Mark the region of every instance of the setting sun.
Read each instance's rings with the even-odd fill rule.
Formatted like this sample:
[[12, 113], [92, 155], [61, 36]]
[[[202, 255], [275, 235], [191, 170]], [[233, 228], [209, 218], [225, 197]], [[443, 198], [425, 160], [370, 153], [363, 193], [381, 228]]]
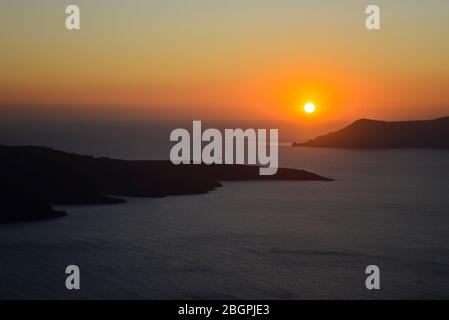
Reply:
[[310, 102], [309, 102], [304, 105], [304, 110], [305, 112], [310, 114], [315, 112], [316, 108], [314, 104]]

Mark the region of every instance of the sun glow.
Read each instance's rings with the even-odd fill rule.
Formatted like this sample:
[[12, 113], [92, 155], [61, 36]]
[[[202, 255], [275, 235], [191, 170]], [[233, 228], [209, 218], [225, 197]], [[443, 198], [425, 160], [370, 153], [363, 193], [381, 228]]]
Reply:
[[309, 102], [304, 105], [304, 111], [309, 114], [311, 114], [315, 112], [316, 108], [314, 104], [315, 103]]

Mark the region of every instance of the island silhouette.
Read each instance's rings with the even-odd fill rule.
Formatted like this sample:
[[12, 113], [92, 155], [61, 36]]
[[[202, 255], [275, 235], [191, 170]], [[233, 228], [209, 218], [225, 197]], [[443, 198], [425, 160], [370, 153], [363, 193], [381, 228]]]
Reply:
[[342, 148], [370, 148], [374, 149], [379, 148], [449, 148], [449, 117], [444, 117], [433, 120], [403, 121], [396, 121], [392, 122], [364, 119], [357, 120], [348, 126], [338, 131], [330, 133], [326, 135], [317, 137], [304, 143], [292, 143], [296, 147], [319, 147]]
[[44, 219], [64, 216], [65, 212], [52, 209], [53, 204], [112, 204], [125, 202], [119, 197], [157, 197], [206, 193], [222, 185], [219, 181], [256, 180], [297, 180], [326, 181], [333, 180], [313, 173], [302, 170], [282, 168], [273, 176], [260, 176], [258, 166], [238, 165], [175, 165], [168, 161], [131, 161], [106, 158], [99, 158], [60, 151], [45, 147], [27, 146], [0, 146], [0, 223]]

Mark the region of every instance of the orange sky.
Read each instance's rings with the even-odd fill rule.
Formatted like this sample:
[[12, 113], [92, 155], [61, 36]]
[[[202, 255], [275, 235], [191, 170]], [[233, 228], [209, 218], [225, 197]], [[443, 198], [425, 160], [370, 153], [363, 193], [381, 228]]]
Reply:
[[[260, 0], [212, 2], [206, 0], [184, 1], [130, 1], [124, 2], [112, 0], [107, 2], [77, 1], [81, 9], [81, 31], [65, 31], [64, 1], [43, 1], [5, 0], [0, 13], [2, 48], [0, 52], [0, 111], [3, 115], [13, 114], [70, 117], [76, 116], [126, 118], [199, 119], [278, 119], [318, 121], [351, 120], [362, 117], [386, 119], [432, 118], [449, 114], [449, 36], [449, 3], [441, 1], [376, 1], [382, 11], [382, 31], [370, 32], [364, 28], [364, 9], [368, 2], [355, 0], [341, 1], [276, 1]], [[317, 113], [305, 116], [301, 109], [306, 101], [313, 101], [317, 106]]]

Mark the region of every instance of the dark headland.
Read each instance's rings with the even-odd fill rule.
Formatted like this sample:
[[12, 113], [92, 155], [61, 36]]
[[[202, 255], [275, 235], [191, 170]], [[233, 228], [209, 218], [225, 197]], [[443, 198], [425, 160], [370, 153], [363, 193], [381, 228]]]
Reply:
[[338, 131], [327, 134], [308, 141], [304, 143], [293, 143], [293, 146], [318, 147], [343, 148], [370, 148], [374, 149], [379, 148], [449, 148], [449, 117], [432, 120], [391, 122], [363, 119], [356, 121], [348, 126]]
[[303, 180], [330, 181], [330, 179], [302, 170], [280, 168], [275, 176], [260, 176], [258, 167], [241, 165], [182, 165], [176, 166], [167, 161], [130, 161], [105, 158], [98, 158], [59, 151], [50, 148], [27, 146], [22, 147], [10, 146], [0, 146], [0, 223], [43, 219], [63, 216], [66, 213], [52, 209], [52, 204], [111, 204], [125, 202], [119, 197], [157, 197], [205, 193], [221, 186], [220, 181], [241, 180]]

